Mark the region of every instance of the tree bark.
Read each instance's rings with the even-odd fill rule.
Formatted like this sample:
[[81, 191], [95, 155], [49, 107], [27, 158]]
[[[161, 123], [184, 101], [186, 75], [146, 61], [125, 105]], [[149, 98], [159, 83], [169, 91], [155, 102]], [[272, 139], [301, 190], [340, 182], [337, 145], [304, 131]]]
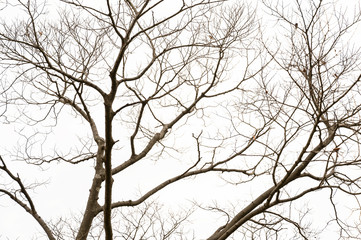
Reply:
[[98, 213], [100, 206], [98, 203], [99, 196], [99, 192], [101, 185], [104, 180], [104, 169], [102, 165], [104, 156], [104, 141], [98, 142], [97, 161], [96, 159], [95, 175], [93, 179], [92, 185], [89, 191], [90, 191], [86, 207], [82, 221], [77, 235], [76, 240], [86, 240], [90, 230], [93, 220]]

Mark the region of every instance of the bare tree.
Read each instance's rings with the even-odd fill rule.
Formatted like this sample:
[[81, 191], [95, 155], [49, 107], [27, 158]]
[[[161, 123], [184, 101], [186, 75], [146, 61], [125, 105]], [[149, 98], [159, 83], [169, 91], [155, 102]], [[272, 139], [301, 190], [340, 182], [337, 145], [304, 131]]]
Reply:
[[[239, 51], [244, 51], [255, 29], [254, 14], [246, 5], [236, 5], [222, 1], [179, 1], [175, 2], [153, 1], [107, 1], [93, 5], [77, 1], [61, 1], [51, 8], [51, 3], [19, 0], [14, 7], [26, 15], [13, 22], [3, 22], [1, 26], [0, 42], [1, 48], [1, 67], [12, 77], [3, 83], [4, 107], [16, 106], [22, 120], [30, 126], [45, 126], [42, 130], [33, 135], [22, 133], [26, 139], [25, 147], [15, 156], [29, 164], [41, 165], [59, 161], [74, 164], [93, 162], [95, 170], [85, 210], [76, 233], [75, 239], [86, 239], [96, 217], [102, 212], [106, 239], [113, 239], [112, 209], [137, 206], [169, 185], [185, 178], [213, 171], [239, 171], [228, 169], [225, 165], [230, 159], [214, 163], [206, 163], [200, 158], [191, 161], [178, 172], [152, 187], [138, 198], [130, 200], [113, 200], [113, 177], [123, 172], [130, 167], [147, 159], [161, 159], [168, 158], [169, 151], [176, 151], [171, 142], [176, 140], [177, 132], [183, 132], [191, 118], [197, 118], [197, 112], [205, 113], [207, 107], [212, 107], [212, 100], [241, 90], [241, 85], [256, 74], [248, 69], [256, 58], [256, 51], [251, 58], [244, 54], [244, 60], [248, 61], [244, 73], [235, 80], [227, 81], [231, 60], [237, 56]], [[58, 150], [48, 151], [42, 138], [54, 128], [61, 114], [74, 114], [90, 127], [91, 140], [83, 139], [77, 146], [78, 151], [69, 150], [67, 155]], [[51, 230], [46, 222], [39, 217], [32, 199], [21, 178], [13, 173], [2, 160], [1, 170], [19, 185], [17, 189], [5, 184], [1, 192], [15, 201], [37, 220], [50, 239], [59, 238], [61, 230]], [[163, 229], [163, 239], [168, 238], [180, 222], [174, 220], [172, 230]], [[2, 116], [11, 122], [16, 121], [17, 117], [8, 112]], [[133, 230], [129, 230], [127, 239], [138, 238], [136, 233], [131, 237]], [[54, 7], [65, 9], [55, 15]], [[104, 204], [100, 203], [103, 199], [99, 192], [104, 189]], [[200, 134], [192, 139], [198, 144]]]
[[[217, 230], [209, 239], [225, 239], [240, 229], [245, 239], [280, 239], [286, 225], [291, 225], [295, 230], [294, 238], [308, 239], [317, 235], [317, 230], [301, 219], [307, 218], [310, 209], [306, 208], [296, 211], [297, 202], [311, 193], [323, 190], [326, 196], [321, 200], [324, 204], [331, 203], [333, 215], [329, 223], [336, 221], [340, 236], [345, 238], [360, 237], [355, 224], [349, 225], [345, 216], [340, 212], [337, 197], [344, 194], [355, 199], [357, 204], [360, 192], [360, 175], [356, 173], [360, 167], [359, 135], [360, 123], [360, 49], [355, 45], [351, 47], [352, 38], [349, 31], [360, 23], [360, 12], [356, 10], [353, 16], [340, 3], [312, 0], [303, 2], [297, 0], [292, 2], [270, 1], [263, 1], [266, 10], [273, 18], [274, 22], [269, 24], [277, 34], [272, 39], [264, 42], [264, 47], [275, 63], [258, 77], [259, 88], [255, 91], [254, 101], [248, 105], [248, 111], [258, 111], [262, 118], [273, 123], [268, 135], [257, 139], [258, 160], [255, 161], [268, 172], [269, 178], [264, 180], [269, 182], [267, 190], [263, 191], [248, 204], [230, 217], [226, 224]], [[285, 239], [293, 238], [286, 235]], [[292, 213], [297, 211], [299, 215]]]
[[[289, 3], [262, 1], [268, 16], [275, 21], [271, 31], [262, 30], [264, 22], [258, 27], [254, 10], [249, 6], [224, 0], [170, 1], [106, 1], [94, 4], [76, 0], [64, 0], [57, 3], [18, 0], [16, 5], [8, 5], [2, 12], [11, 7], [27, 13], [15, 21], [3, 21], [0, 30], [0, 65], [2, 69], [2, 119], [9, 123], [25, 122], [28, 126], [21, 133], [25, 140], [15, 154], [1, 157], [1, 176], [8, 180], [0, 186], [1, 196], [7, 196], [34, 217], [49, 239], [111, 239], [118, 237], [125, 239], [190, 239], [192, 234], [183, 228], [193, 210], [187, 210], [182, 214], [165, 214], [154, 199], [181, 180], [200, 179], [200, 175], [218, 176], [238, 191], [243, 202], [229, 206], [219, 203], [211, 205], [197, 202], [193, 205], [217, 215], [218, 225], [208, 239], [307, 239], [318, 234], [307, 220], [309, 213], [307, 207], [295, 212], [297, 204], [314, 192], [325, 191], [323, 202], [331, 203], [334, 221], [339, 228], [340, 237], [358, 236], [357, 225], [349, 223], [339, 211], [337, 196], [341, 193], [358, 200], [359, 189], [359, 149], [360, 112], [359, 96], [360, 76], [359, 48], [347, 47], [351, 29], [361, 21], [359, 11], [349, 18], [349, 14], [333, 2], [310, 0], [306, 3], [296, 0]], [[81, 164], [94, 170], [86, 206], [82, 215], [73, 219], [45, 220], [40, 217], [30, 191], [36, 184], [27, 185], [9, 164], [12, 160], [21, 160], [25, 164], [56, 167], [53, 163], [61, 162], [73, 166]], [[61, 143], [49, 148], [49, 135], [63, 118], [80, 122], [87, 127], [87, 132], [78, 132], [80, 141], [68, 149], [58, 149]], [[128, 171], [148, 168], [150, 160], [154, 165], [154, 184], [134, 196], [118, 187], [134, 183]], [[162, 173], [159, 166], [169, 166], [174, 166]], [[276, 37], [267, 39], [274, 32]]]

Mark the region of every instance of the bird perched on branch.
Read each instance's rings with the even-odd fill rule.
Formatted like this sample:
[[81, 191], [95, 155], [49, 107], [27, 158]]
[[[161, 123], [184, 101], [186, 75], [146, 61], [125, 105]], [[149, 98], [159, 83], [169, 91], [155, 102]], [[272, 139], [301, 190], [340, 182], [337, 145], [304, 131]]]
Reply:
[[336, 147], [331, 151], [334, 152], [339, 153], [337, 152], [341, 149], [338, 147]]

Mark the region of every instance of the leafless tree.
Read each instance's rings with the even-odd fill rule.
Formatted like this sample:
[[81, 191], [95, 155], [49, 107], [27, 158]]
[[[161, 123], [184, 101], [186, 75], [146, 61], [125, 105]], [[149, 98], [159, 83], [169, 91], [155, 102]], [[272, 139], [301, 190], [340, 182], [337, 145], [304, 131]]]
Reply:
[[[191, 235], [182, 227], [190, 218], [191, 211], [187, 210], [182, 214], [165, 214], [154, 199], [161, 198], [163, 192], [182, 180], [188, 184], [204, 175], [214, 178], [218, 176], [240, 193], [242, 201], [229, 206], [219, 203], [211, 205], [197, 202], [193, 205], [217, 215], [218, 225], [207, 239], [306, 239], [317, 234], [307, 221], [308, 207], [294, 213], [297, 204], [314, 192], [324, 191], [326, 197], [321, 201], [332, 203], [334, 220], [340, 228], [340, 237], [350, 237], [358, 234], [357, 227], [344, 220], [336, 203], [338, 194], [343, 193], [358, 200], [359, 188], [359, 130], [361, 125], [359, 116], [360, 54], [358, 48], [347, 47], [346, 39], [352, 40], [351, 31], [361, 21], [359, 12], [352, 18], [335, 3], [318, 0], [283, 2], [261, 2], [270, 21], [259, 21], [252, 6], [223, 0], [167, 1], [156, 0], [87, 2], [76, 0], [63, 0], [56, 3], [19, 0], [15, 5], [9, 5], [1, 11], [13, 8], [26, 13], [14, 21], [2, 21], [0, 32], [0, 66], [2, 70], [2, 120], [8, 123], [25, 123], [21, 133], [25, 140], [16, 153], [1, 157], [1, 175], [6, 181], [0, 185], [1, 196], [7, 196], [34, 217], [49, 239], [114, 239], [190, 239]], [[8, 164], [17, 159], [29, 165], [57, 167], [53, 164], [60, 162], [74, 166], [95, 167], [84, 213], [73, 219], [44, 220], [40, 216], [30, 190], [40, 184], [28, 184]], [[50, 133], [57, 128], [62, 118], [86, 127], [87, 132], [73, 132], [79, 135], [79, 142], [68, 149], [58, 149], [61, 143], [49, 148]], [[132, 185], [134, 177], [127, 174], [133, 168], [146, 172], [150, 161], [153, 165], [151, 186], [134, 196], [128, 192], [119, 190], [119, 186]], [[273, 24], [271, 32], [263, 28]], [[285, 230], [289, 226], [296, 231]]]
[[[41, 165], [59, 161], [74, 164], [93, 162], [95, 170], [85, 210], [76, 233], [76, 239], [87, 239], [95, 217], [102, 213], [106, 239], [113, 239], [112, 209], [138, 206], [169, 185], [183, 179], [208, 172], [229, 170], [224, 165], [228, 160], [216, 163], [204, 163], [201, 158], [193, 160], [177, 173], [152, 187], [138, 198], [131, 200], [112, 200], [113, 177], [146, 160], [168, 158], [169, 151], [177, 151], [171, 142], [176, 140], [177, 133], [184, 131], [188, 122], [200, 112], [205, 113], [207, 107], [212, 107], [212, 100], [241, 90], [241, 85], [256, 74], [248, 69], [256, 57], [256, 51], [252, 57], [243, 54], [247, 69], [234, 81], [227, 81], [231, 62], [250, 42], [255, 29], [254, 14], [246, 5], [236, 5], [222, 1], [107, 1], [93, 5], [78, 1], [61, 1], [57, 3], [19, 0], [13, 7], [26, 13], [16, 21], [3, 21], [0, 34], [1, 56], [1, 65], [7, 77], [3, 84], [4, 109], [14, 105], [20, 116], [12, 115], [10, 110], [3, 115], [10, 123], [20, 119], [32, 127], [44, 127], [33, 135], [21, 132], [26, 139], [22, 153], [15, 156], [29, 164]], [[89, 126], [91, 140], [84, 139], [66, 154], [57, 150], [49, 151], [45, 148], [47, 135], [56, 125], [62, 113], [79, 118]], [[18, 187], [4, 185], [1, 192], [15, 201], [35, 218], [45, 231], [49, 239], [59, 238], [61, 230], [52, 231], [48, 225], [38, 214], [28, 189], [33, 186], [26, 186], [18, 175], [14, 175], [3, 159], [1, 169]], [[176, 231], [163, 229], [163, 238]], [[99, 192], [104, 189], [104, 204], [100, 203], [103, 199]], [[180, 221], [174, 221], [172, 227], [177, 228]], [[54, 8], [63, 8], [57, 15]], [[198, 142], [199, 136], [194, 136], [194, 141]], [[163, 223], [157, 226], [162, 228]]]
[[[360, 189], [360, 176], [357, 172], [360, 167], [359, 135], [360, 131], [360, 49], [353, 40], [351, 29], [356, 30], [360, 21], [360, 11], [346, 10], [341, 3], [319, 0], [297, 1], [263, 1], [266, 11], [273, 17], [268, 25], [275, 34], [273, 38], [264, 41], [264, 47], [275, 63], [258, 76], [259, 87], [255, 92], [254, 101], [247, 106], [247, 111], [258, 111], [263, 119], [273, 122], [268, 135], [257, 139], [255, 156], [257, 164], [263, 166], [269, 177], [264, 179], [269, 187], [230, 217], [226, 224], [217, 230], [209, 239], [225, 239], [241, 228], [244, 239], [309, 239], [316, 236], [318, 232], [310, 224], [307, 219], [309, 208], [296, 210], [297, 203], [304, 200], [310, 193], [321, 191], [325, 192], [325, 198], [316, 200], [325, 204], [330, 203], [333, 216], [329, 223], [335, 221], [337, 225], [330, 224], [339, 229], [339, 238], [360, 238], [357, 226], [349, 221], [340, 210], [338, 200], [340, 195], [351, 197], [358, 204]], [[293, 236], [285, 235], [286, 224], [292, 226], [296, 231]], [[269, 37], [269, 31], [265, 27], [264, 36]], [[352, 202], [346, 197], [346, 202]]]

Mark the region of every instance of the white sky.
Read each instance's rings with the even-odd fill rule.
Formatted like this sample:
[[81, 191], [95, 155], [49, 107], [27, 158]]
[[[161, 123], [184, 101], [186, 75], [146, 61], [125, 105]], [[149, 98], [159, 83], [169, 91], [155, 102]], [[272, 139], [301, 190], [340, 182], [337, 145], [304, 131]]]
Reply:
[[[14, 170], [30, 184], [35, 180], [40, 181], [49, 181], [49, 184], [37, 188], [35, 192], [31, 192], [39, 213], [46, 220], [55, 219], [61, 216], [71, 217], [71, 214], [81, 214], [86, 201], [93, 174], [93, 170], [89, 164], [70, 165], [60, 164], [42, 165], [43, 169], [36, 167], [24, 167], [24, 164], [17, 162], [10, 162], [4, 153], [4, 158], [7, 162], [10, 169]], [[225, 185], [223, 181], [213, 177], [200, 176], [195, 180], [183, 181], [160, 192], [162, 201], [173, 203], [181, 202], [185, 207], [189, 200], [195, 199], [203, 203], [211, 204], [216, 199], [221, 203], [239, 203], [249, 200], [249, 196], [239, 191], [237, 186]], [[2, 197], [0, 201], [0, 239], [17, 239], [22, 240], [33, 239], [47, 239], [41, 237], [42, 231], [29, 214], [6, 198]], [[136, 195], [138, 191], [148, 189], [157, 180], [164, 179], [164, 176], [170, 174], [169, 169], [176, 169], [173, 164], [183, 165], [179, 163], [170, 163], [164, 162], [163, 168], [165, 175], [158, 174], [158, 169], [148, 160], [146, 168], [140, 168], [132, 167], [126, 170], [124, 175], [115, 178], [116, 183], [121, 183], [124, 178], [124, 183], [116, 186], [113, 198], [117, 199], [117, 192], [128, 192], [130, 197]], [[76, 132], [85, 127], [79, 121], [70, 123], [70, 119], [62, 118], [59, 122], [55, 132], [49, 135], [48, 144], [53, 143], [68, 146], [74, 141], [78, 138], [70, 133]], [[1, 134], [0, 143], [2, 153], [13, 149], [19, 142], [23, 145], [23, 141], [15, 132], [21, 130], [21, 125], [1, 124], [0, 129]], [[325, 196], [319, 193], [314, 193], [303, 201], [309, 201], [309, 205], [312, 209], [315, 222], [321, 222], [330, 209], [330, 205], [318, 200]], [[193, 226], [198, 226], [196, 239], [203, 239], [215, 230], [214, 221], [205, 215], [200, 214]], [[260, 181], [244, 188], [244, 192], [251, 192], [254, 196], [266, 189], [264, 182]], [[338, 236], [332, 232], [328, 231], [322, 233], [320, 239], [337, 240]], [[189, 137], [192, 132], [197, 133], [197, 129], [191, 129], [183, 133]], [[7, 16], [18, 15], [17, 11], [6, 12]], [[217, 193], [212, 186], [217, 186]], [[150, 171], [153, 167], [155, 171]], [[355, 204], [350, 201], [350, 205]]]

